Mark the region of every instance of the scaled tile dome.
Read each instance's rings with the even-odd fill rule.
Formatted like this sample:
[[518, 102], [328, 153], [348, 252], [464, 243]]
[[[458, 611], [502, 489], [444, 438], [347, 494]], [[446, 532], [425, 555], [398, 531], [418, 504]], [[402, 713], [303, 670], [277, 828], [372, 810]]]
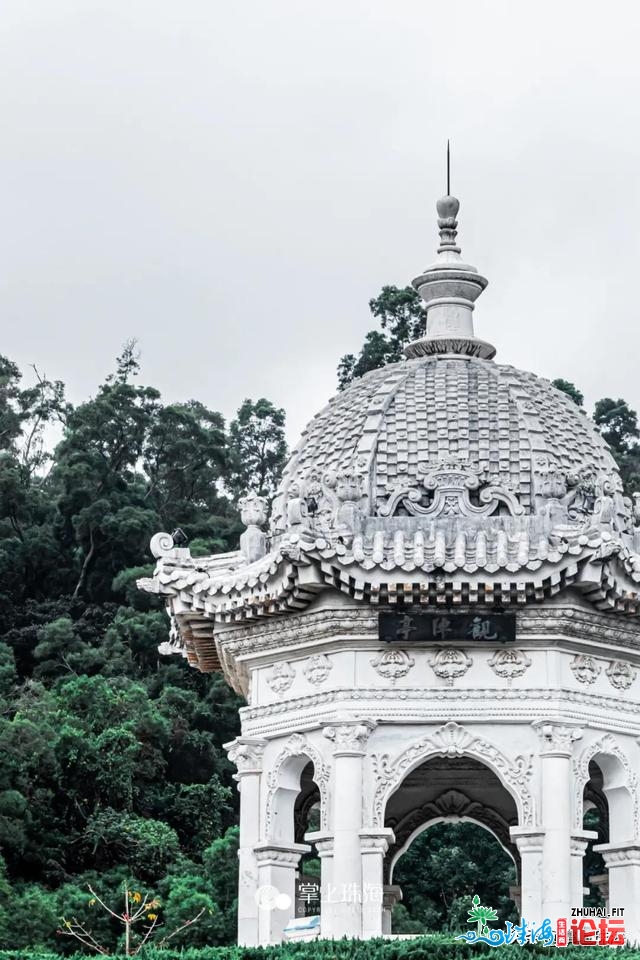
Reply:
[[622, 488], [614, 459], [591, 421], [568, 396], [535, 375], [479, 357], [433, 354], [382, 367], [355, 381], [312, 420], [289, 461], [273, 507], [272, 532], [276, 537], [304, 522], [328, 536], [340, 532], [339, 503], [350, 500], [358, 503], [358, 529], [383, 529], [391, 518], [413, 517], [428, 520], [460, 517], [485, 521], [488, 517], [561, 516], [563, 500], [576, 514], [590, 505], [578, 495], [588, 479], [595, 487], [607, 477], [607, 492], [618, 494], [616, 508], [622, 517], [628, 509], [619, 496]]
[[567, 590], [577, 591], [599, 609], [634, 615], [640, 612], [640, 493], [626, 498], [615, 461], [591, 421], [571, 399], [542, 378], [493, 361], [495, 347], [474, 335], [473, 306], [488, 282], [463, 259], [457, 241], [458, 201], [449, 195], [438, 202], [440, 238], [436, 261], [412, 282], [425, 303], [425, 334], [405, 348], [406, 360], [375, 370], [354, 382], [312, 420], [291, 457], [270, 511], [265, 501], [251, 492], [238, 503], [245, 528], [238, 552], [196, 559], [164, 533], [151, 540], [158, 565], [152, 578], [140, 581], [141, 588], [165, 596], [173, 625], [174, 645], [202, 669], [212, 669], [218, 662], [210, 621], [238, 622], [304, 609], [324, 591], [339, 591], [358, 601], [378, 604], [461, 605], [529, 604], [551, 598]]

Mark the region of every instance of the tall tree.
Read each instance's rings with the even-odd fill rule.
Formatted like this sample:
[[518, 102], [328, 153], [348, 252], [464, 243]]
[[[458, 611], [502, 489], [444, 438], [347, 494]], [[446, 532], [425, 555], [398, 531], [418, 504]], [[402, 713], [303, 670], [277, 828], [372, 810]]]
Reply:
[[366, 334], [364, 343], [358, 355], [348, 354], [342, 357], [338, 366], [338, 379], [339, 389], [344, 389], [352, 380], [362, 376], [369, 371], [402, 359], [402, 349], [410, 342], [418, 338], [424, 333], [425, 313], [420, 296], [413, 287], [398, 288], [394, 286], [385, 286], [377, 297], [370, 300], [369, 305], [372, 316], [378, 320], [383, 332], [372, 330]]
[[625, 488], [630, 493], [640, 489], [640, 446], [637, 441], [640, 436], [636, 412], [622, 399], [603, 398], [595, 403], [594, 420], [599, 427], [603, 438], [609, 445], [618, 463]]
[[287, 456], [287, 446], [285, 438], [285, 413], [283, 409], [277, 408], [268, 400], [261, 398], [254, 403], [251, 399], [246, 399], [239, 409], [236, 418], [230, 423], [229, 432], [230, 472], [227, 484], [235, 502], [244, 492], [251, 491], [268, 498], [274, 496]]

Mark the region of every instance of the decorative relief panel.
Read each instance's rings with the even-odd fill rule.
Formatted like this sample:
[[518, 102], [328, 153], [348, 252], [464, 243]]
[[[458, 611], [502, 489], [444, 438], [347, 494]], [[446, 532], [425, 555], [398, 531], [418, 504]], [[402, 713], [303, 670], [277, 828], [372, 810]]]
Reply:
[[475, 735], [461, 725], [451, 721], [438, 728], [434, 733], [419, 740], [392, 760], [388, 754], [372, 756], [373, 766], [376, 783], [373, 807], [374, 825], [383, 825], [387, 798], [400, 784], [408, 772], [435, 755], [453, 757], [465, 755], [479, 759], [493, 769], [504, 782], [511, 788], [520, 812], [519, 822], [528, 826], [534, 822], [534, 806], [529, 783], [533, 772], [533, 755], [519, 755], [513, 760], [506, 756], [493, 744]]
[[275, 664], [266, 679], [269, 686], [273, 692], [279, 695], [285, 692], [292, 686], [296, 673], [292, 665], [284, 660]]
[[505, 649], [496, 650], [492, 657], [489, 661], [489, 665], [496, 675], [510, 681], [514, 678], [523, 675], [531, 665], [531, 660], [522, 650], [511, 648], [503, 648]]
[[576, 655], [569, 665], [579, 683], [590, 684], [594, 683], [600, 674], [602, 669], [601, 665], [592, 657], [587, 655]]
[[611, 662], [605, 672], [612, 686], [618, 689], [627, 690], [635, 680], [637, 672], [628, 662], [616, 660]]
[[327, 678], [332, 668], [333, 664], [329, 657], [324, 654], [318, 654], [310, 657], [306, 662], [302, 671], [309, 683], [317, 686], [323, 683]]
[[472, 659], [468, 657], [464, 651], [453, 648], [440, 648], [429, 661], [430, 666], [438, 677], [447, 681], [448, 685], [453, 686], [454, 680], [464, 675], [472, 665]]
[[371, 664], [379, 675], [384, 678], [394, 681], [404, 676], [406, 676], [415, 664], [415, 660], [405, 651], [394, 648], [391, 648], [378, 654], [376, 658], [371, 660]]

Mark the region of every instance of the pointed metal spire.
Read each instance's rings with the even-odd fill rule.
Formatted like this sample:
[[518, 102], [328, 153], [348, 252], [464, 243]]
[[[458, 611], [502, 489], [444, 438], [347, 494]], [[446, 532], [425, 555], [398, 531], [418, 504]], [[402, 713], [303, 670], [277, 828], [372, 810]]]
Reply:
[[447, 196], [451, 195], [450, 186], [450, 141], [448, 138], [447, 143]]
[[480, 275], [475, 267], [462, 261], [460, 247], [457, 243], [457, 218], [460, 207], [459, 200], [450, 194], [450, 143], [448, 139], [447, 144], [447, 194], [438, 200], [437, 207], [440, 241], [437, 251], [437, 261], [426, 269], [422, 275], [413, 280], [413, 286], [420, 294], [426, 305], [426, 329], [425, 336], [407, 346], [404, 351], [407, 358], [430, 354], [456, 354], [491, 359], [495, 354], [495, 347], [475, 337], [473, 322], [474, 304], [489, 282]]

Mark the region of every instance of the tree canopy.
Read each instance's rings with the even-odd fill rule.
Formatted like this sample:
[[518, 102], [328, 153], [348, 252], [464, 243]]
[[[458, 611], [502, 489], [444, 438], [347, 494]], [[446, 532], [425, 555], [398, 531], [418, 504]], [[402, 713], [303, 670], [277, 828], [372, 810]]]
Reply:
[[[237, 793], [222, 744], [237, 734], [239, 701], [218, 675], [204, 677], [176, 658], [159, 656], [158, 645], [168, 638], [168, 621], [160, 604], [135, 589], [135, 578], [152, 573], [148, 542], [154, 532], [180, 526], [190, 539], [194, 553], [233, 549], [241, 529], [233, 499], [247, 488], [269, 493], [277, 482], [286, 451], [283, 413], [265, 400], [245, 401], [229, 428], [221, 415], [197, 401], [164, 404], [158, 389], [139, 384], [140, 363], [134, 344], [128, 344], [94, 397], [74, 407], [65, 400], [63, 385], [35, 375], [35, 386], [25, 388], [15, 363], [0, 357], [0, 694], [0, 945], [61, 947], [54, 934], [61, 914], [73, 904], [84, 914], [89, 882], [108, 899], [127, 879], [158, 892], [169, 925], [176, 927], [206, 906], [202, 920], [177, 944], [226, 942], [234, 937]], [[46, 450], [43, 431], [54, 423], [62, 435], [54, 450]]]

